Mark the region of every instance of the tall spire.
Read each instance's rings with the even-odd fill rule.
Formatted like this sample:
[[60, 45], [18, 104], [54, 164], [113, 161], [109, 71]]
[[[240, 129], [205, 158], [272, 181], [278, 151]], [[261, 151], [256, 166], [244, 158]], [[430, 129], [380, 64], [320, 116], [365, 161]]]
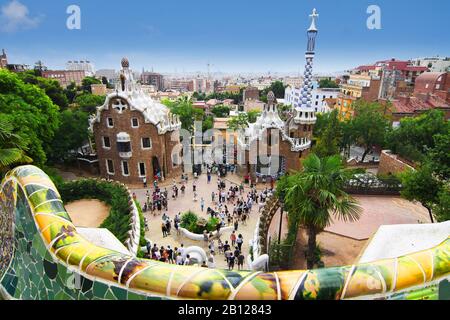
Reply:
[[315, 121], [315, 115], [312, 106], [312, 93], [313, 85], [312, 78], [313, 62], [315, 46], [315, 39], [317, 35], [318, 31], [316, 25], [316, 20], [318, 16], [316, 9], [312, 9], [314, 10], [310, 16], [312, 19], [311, 25], [307, 31], [307, 50], [305, 54], [306, 62], [304, 73], [304, 81], [303, 86], [301, 92], [301, 100], [299, 104], [296, 108], [296, 115], [295, 119], [294, 119], [296, 123], [310, 123]]

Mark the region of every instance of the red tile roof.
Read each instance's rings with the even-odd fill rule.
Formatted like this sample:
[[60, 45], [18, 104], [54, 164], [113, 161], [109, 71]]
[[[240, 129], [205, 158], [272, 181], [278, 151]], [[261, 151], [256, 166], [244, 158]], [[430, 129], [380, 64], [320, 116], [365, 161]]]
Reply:
[[394, 108], [394, 113], [413, 113], [419, 111], [425, 111], [430, 109], [439, 108], [450, 108], [450, 105], [446, 101], [435, 95], [428, 95], [423, 96], [412, 96], [408, 98], [400, 98], [391, 102]]

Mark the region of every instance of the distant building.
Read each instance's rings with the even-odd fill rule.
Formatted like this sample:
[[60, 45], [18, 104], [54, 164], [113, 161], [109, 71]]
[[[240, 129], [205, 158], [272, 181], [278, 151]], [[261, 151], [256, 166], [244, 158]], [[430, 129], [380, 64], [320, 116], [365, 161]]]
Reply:
[[[313, 82], [313, 88], [311, 92], [312, 105], [315, 112], [326, 112], [327, 108], [325, 108], [325, 99], [336, 99], [340, 92], [340, 88], [319, 88], [317, 82]], [[285, 91], [284, 101], [286, 105], [291, 105], [295, 107], [299, 106], [301, 103], [301, 92], [302, 88], [288, 86]]]
[[244, 106], [243, 111], [247, 112], [251, 110], [257, 110], [261, 112], [263, 111], [266, 104], [262, 101], [258, 100], [253, 100], [249, 99], [244, 101]]
[[434, 94], [442, 99], [448, 103], [450, 103], [450, 72], [428, 72], [422, 74], [418, 77], [416, 79], [414, 91], [414, 95], [421, 94]]
[[107, 88], [105, 84], [91, 84], [91, 92], [94, 96], [95, 95], [103, 96], [107, 94]]
[[7, 57], [7, 56], [4, 49], [2, 49], [2, 54], [0, 56], [0, 69], [6, 68], [8, 64]]
[[189, 85], [189, 91], [201, 93], [207, 93], [209, 90], [209, 83], [206, 78], [197, 77], [197, 78], [192, 79]]
[[243, 98], [244, 102], [247, 100], [259, 100], [259, 92], [258, 88], [250, 86], [246, 88], [245, 88], [243, 92]]
[[30, 69], [29, 66], [30, 65], [20, 64], [7, 64], [6, 67], [9, 71], [14, 72], [24, 72]]
[[[379, 99], [393, 99], [400, 94], [411, 94], [414, 88], [415, 81], [418, 76], [429, 69], [425, 66], [419, 66], [415, 65], [410, 61], [404, 61], [393, 59], [387, 60], [379, 61], [372, 65], [366, 65], [360, 66], [353, 70], [349, 80], [347, 80], [347, 84], [358, 75], [362, 78], [370, 78], [368, 85], [364, 88], [365, 93], [359, 96], [366, 100], [371, 101]], [[347, 86], [346, 84], [341, 84], [342, 93], [354, 96], [351, 92], [351, 86]], [[378, 90], [376, 97], [374, 93]]]
[[[338, 118], [341, 120], [348, 120], [354, 117], [354, 102], [358, 99], [354, 97], [342, 94], [339, 94], [336, 100], [336, 102], [333, 109], [337, 109], [338, 111]], [[326, 105], [330, 108], [332, 106]]]
[[346, 83], [340, 85], [340, 90], [342, 94], [356, 98], [361, 98], [367, 101], [374, 101], [378, 99], [380, 90], [381, 81], [381, 77], [371, 74], [366, 73], [364, 74], [352, 74]]
[[237, 85], [229, 85], [225, 87], [224, 91], [230, 93], [235, 94], [239, 94], [240, 92], [241, 86]]
[[299, 88], [301, 87], [303, 83], [303, 79], [300, 77], [285, 77], [282, 81], [285, 86], [289, 86], [297, 88]]
[[191, 81], [186, 79], [168, 79], [163, 81], [165, 84], [164, 87], [169, 90], [174, 90], [182, 92], [185, 92], [190, 91]]
[[[394, 127], [399, 126], [400, 120], [404, 117], [408, 117], [417, 116], [429, 110], [433, 109], [437, 109], [443, 111], [447, 120], [450, 120], [450, 104], [444, 100], [437, 96], [433, 94], [418, 94], [420, 93], [409, 96], [399, 96], [394, 100], [390, 101], [392, 105], [392, 123]], [[379, 100], [383, 103], [386, 103], [386, 100]]]
[[170, 113], [169, 109], [160, 103], [155, 101], [142, 91], [140, 85], [136, 83], [130, 69], [128, 61], [125, 57], [122, 61], [122, 69], [120, 75], [120, 81], [116, 85], [116, 91], [108, 95], [103, 105], [98, 107], [96, 113], [90, 120], [90, 128], [94, 135], [100, 170], [103, 177], [131, 184], [142, 184], [144, 177], [150, 185], [156, 175], [162, 179], [178, 176], [181, 172], [181, 160], [179, 152], [174, 152], [179, 145], [178, 134], [181, 124], [178, 117]]
[[414, 59], [411, 61], [414, 66], [419, 66], [426, 67], [428, 68], [430, 72], [450, 72], [450, 57], [426, 57], [424, 58], [420, 58]]
[[117, 75], [116, 71], [113, 69], [101, 69], [96, 71], [95, 76], [100, 79], [102, 79], [104, 76], [110, 84], [114, 84], [116, 81], [118, 76]]
[[141, 84], [146, 85], [153, 85], [156, 89], [158, 91], [163, 91], [164, 89], [164, 78], [162, 74], [151, 72], [147, 72], [143, 71], [140, 78], [141, 80]]
[[73, 81], [78, 86], [82, 85], [82, 81], [86, 76], [86, 72], [82, 70], [74, 71], [76, 70], [45, 70], [47, 71], [42, 71], [42, 77], [50, 79], [57, 80], [60, 84], [64, 88], [71, 84]]
[[95, 71], [94, 66], [90, 61], [85, 60], [82, 60], [78, 61], [68, 61], [66, 64], [66, 69], [70, 71], [85, 71], [86, 76], [90, 76], [90, 77], [95, 75]]

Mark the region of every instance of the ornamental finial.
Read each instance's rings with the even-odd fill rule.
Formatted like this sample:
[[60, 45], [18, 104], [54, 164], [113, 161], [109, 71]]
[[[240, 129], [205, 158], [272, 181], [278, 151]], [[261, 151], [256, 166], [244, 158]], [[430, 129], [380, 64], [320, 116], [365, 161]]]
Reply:
[[310, 26], [308, 30], [309, 31], [317, 31], [316, 24], [316, 20], [319, 15], [318, 13], [317, 15], [317, 12], [315, 8], [314, 8], [312, 13], [313, 14], [309, 15], [312, 19], [311, 25]]

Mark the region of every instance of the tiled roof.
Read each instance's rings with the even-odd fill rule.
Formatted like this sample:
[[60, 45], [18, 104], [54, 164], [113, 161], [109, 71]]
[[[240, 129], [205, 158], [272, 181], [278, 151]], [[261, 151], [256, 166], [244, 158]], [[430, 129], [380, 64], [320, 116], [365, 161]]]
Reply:
[[419, 111], [425, 111], [430, 109], [439, 108], [450, 108], [450, 107], [446, 101], [442, 99], [435, 95], [429, 95], [429, 96], [418, 98], [420, 97], [412, 96], [409, 98], [400, 98], [402, 99], [392, 101], [395, 113], [413, 113]]

